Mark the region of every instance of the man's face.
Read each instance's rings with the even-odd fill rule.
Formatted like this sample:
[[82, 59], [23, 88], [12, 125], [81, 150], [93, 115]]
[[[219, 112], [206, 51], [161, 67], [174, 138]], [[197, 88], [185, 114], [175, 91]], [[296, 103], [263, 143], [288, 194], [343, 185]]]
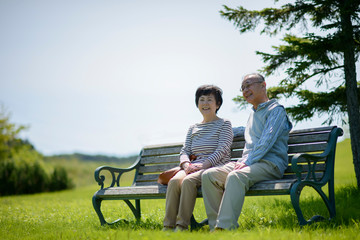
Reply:
[[260, 81], [256, 76], [250, 75], [244, 79], [242, 83], [241, 90], [243, 94], [243, 96], [247, 102], [253, 105], [258, 105], [258, 102], [262, 100], [263, 98], [264, 92], [263, 90], [265, 82]]

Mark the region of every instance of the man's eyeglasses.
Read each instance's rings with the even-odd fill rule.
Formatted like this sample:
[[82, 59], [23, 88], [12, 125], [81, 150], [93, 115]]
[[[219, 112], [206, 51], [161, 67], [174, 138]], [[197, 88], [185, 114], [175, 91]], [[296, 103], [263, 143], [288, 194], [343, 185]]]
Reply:
[[240, 91], [242, 92], [246, 89], [247, 89], [252, 85], [256, 83], [261, 83], [264, 81], [256, 81], [242, 85]]

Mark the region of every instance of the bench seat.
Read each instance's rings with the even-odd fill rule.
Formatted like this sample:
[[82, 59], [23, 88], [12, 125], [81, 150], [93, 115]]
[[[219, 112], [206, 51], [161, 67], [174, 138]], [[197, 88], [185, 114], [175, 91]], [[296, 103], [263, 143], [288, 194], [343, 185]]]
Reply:
[[[97, 198], [118, 200], [131, 199], [165, 199], [167, 186], [158, 184], [160, 185], [144, 186], [113, 187], [107, 188], [102, 189], [97, 192]], [[280, 179], [278, 180], [272, 180], [260, 182], [256, 184], [250, 188], [246, 195], [248, 196], [271, 195], [271, 194], [278, 195], [289, 195], [292, 184], [298, 180], [294, 179]], [[201, 198], [202, 196], [201, 189], [199, 189], [197, 197]]]

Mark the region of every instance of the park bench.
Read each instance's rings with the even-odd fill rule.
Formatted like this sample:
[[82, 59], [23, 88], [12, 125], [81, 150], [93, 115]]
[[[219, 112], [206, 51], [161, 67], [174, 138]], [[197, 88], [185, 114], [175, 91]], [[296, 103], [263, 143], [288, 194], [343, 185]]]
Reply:
[[[250, 196], [281, 195], [289, 195], [300, 225], [305, 225], [315, 221], [326, 219], [318, 215], [313, 217], [309, 220], [305, 220], [299, 205], [299, 200], [302, 189], [306, 186], [310, 186], [318, 192], [325, 204], [329, 213], [330, 219], [334, 218], [336, 213], [335, 207], [334, 184], [334, 167], [337, 138], [343, 134], [342, 129], [335, 126], [324, 127], [295, 130], [290, 132], [288, 144], [289, 146], [288, 150], [289, 164], [282, 179], [259, 182], [251, 187], [245, 195]], [[179, 153], [182, 147], [182, 143], [171, 144], [151, 146], [144, 147], [141, 151], [139, 156], [134, 164], [128, 168], [123, 169], [106, 166], [99, 167], [95, 171], [95, 179], [101, 187], [93, 196], [93, 206], [100, 220], [101, 225], [107, 224], [112, 225], [121, 219], [109, 223], [106, 221], [101, 211], [101, 202], [104, 200], [124, 200], [131, 210], [138, 221], [141, 217], [140, 200], [151, 199], [165, 199], [167, 186], [158, 184], [157, 180], [159, 173], [179, 165]], [[241, 157], [244, 144], [244, 135], [234, 136], [231, 153], [233, 161]], [[134, 179], [132, 186], [120, 186], [120, 179], [121, 175], [130, 171], [135, 171]], [[191, 220], [191, 229], [195, 229], [207, 223], [205, 219], [202, 223], [195, 222], [194, 215]], [[111, 177], [108, 188], [104, 186], [105, 176], [100, 174], [104, 171], [108, 173]], [[325, 194], [321, 188], [327, 184], [329, 193]], [[199, 188], [197, 197], [202, 198], [201, 188]]]

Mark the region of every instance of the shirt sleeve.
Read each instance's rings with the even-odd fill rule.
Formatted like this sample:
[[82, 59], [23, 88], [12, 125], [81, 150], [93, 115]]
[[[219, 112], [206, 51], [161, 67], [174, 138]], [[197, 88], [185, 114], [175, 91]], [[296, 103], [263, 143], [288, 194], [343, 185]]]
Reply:
[[207, 158], [210, 162], [212, 166], [214, 166], [225, 156], [230, 153], [233, 140], [233, 133], [232, 126], [230, 121], [225, 121], [221, 128], [218, 141], [218, 146], [214, 152]]
[[191, 126], [188, 130], [184, 145], [183, 146], [180, 152], [180, 165], [185, 162], [190, 162], [190, 160], [189, 156], [191, 155], [191, 151], [192, 139], [191, 137], [194, 126]]
[[254, 146], [251, 152], [247, 155], [242, 157], [240, 160], [249, 166], [262, 159], [267, 152], [271, 149], [288, 122], [288, 118], [287, 118], [285, 110], [281, 107], [276, 107], [278, 108], [273, 109], [269, 115], [266, 121], [263, 132], [258, 142]]

